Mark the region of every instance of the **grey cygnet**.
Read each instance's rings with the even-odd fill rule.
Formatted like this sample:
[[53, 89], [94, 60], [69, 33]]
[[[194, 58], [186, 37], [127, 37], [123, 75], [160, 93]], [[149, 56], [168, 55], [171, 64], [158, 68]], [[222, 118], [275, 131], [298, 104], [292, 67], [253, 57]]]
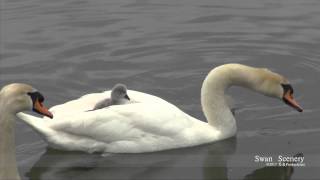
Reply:
[[126, 85], [122, 84], [117, 84], [112, 88], [111, 97], [112, 98], [107, 98], [101, 101], [96, 104], [92, 111], [100, 109], [113, 105], [119, 105], [126, 104], [130, 102], [130, 99], [128, 95], [127, 94], [127, 89]]

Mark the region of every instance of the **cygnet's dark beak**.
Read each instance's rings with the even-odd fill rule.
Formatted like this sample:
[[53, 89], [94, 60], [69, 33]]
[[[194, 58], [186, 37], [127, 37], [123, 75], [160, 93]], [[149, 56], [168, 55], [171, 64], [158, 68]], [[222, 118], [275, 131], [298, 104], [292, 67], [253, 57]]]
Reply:
[[33, 93], [29, 93], [27, 94], [31, 97], [33, 104], [33, 111], [40, 114], [48, 117], [52, 119], [53, 118], [53, 114], [43, 105], [44, 98], [42, 94], [38, 92], [31, 92]]
[[127, 94], [123, 97], [125, 97], [125, 99], [130, 100], [129, 96]]

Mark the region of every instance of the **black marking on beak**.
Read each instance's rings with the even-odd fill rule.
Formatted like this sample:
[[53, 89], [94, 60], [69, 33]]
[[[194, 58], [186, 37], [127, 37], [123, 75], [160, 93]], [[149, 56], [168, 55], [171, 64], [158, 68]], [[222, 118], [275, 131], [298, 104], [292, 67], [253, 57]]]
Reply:
[[31, 92], [27, 93], [31, 98], [33, 103], [33, 107], [34, 106], [37, 100], [41, 103], [45, 100], [44, 96], [40, 93], [37, 91], [35, 92]]
[[289, 90], [292, 95], [294, 93], [294, 91], [291, 85], [289, 84], [281, 84], [283, 88], [284, 92], [283, 95], [284, 96]]
[[285, 95], [288, 93], [293, 94], [293, 89], [291, 85], [289, 84], [281, 84], [283, 88], [283, 95], [282, 99], [287, 105], [291, 106], [291, 105], [287, 99], [286, 100]]
[[291, 85], [289, 84], [281, 84], [283, 88], [283, 95], [282, 99], [285, 103], [286, 104], [292, 107], [298, 111], [301, 112], [303, 111], [302, 107], [297, 103], [293, 96], [293, 93], [294, 91]]
[[33, 105], [32, 110], [37, 113], [48, 117], [52, 119], [53, 117], [52, 113], [42, 104], [44, 100], [44, 96], [40, 93], [36, 91], [37, 92], [32, 92], [26, 93], [31, 97]]

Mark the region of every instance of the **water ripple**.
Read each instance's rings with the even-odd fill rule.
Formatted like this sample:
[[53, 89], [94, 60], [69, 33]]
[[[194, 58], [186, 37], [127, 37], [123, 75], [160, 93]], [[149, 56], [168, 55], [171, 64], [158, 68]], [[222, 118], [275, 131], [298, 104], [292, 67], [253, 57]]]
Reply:
[[[310, 136], [319, 138], [319, 106], [316, 98], [320, 90], [318, 86], [320, 79], [320, 25], [320, 0], [288, 0], [284, 1], [266, 0], [234, 0], [222, 1], [202, 0], [198, 1], [190, 0], [178, 1], [140, 0], [133, 1], [127, 0], [54, 0], [3, 0], [0, 9], [1, 18], [0, 25], [1, 32], [0, 53], [0, 86], [14, 82], [23, 82], [31, 84], [43, 92], [49, 105], [59, 104], [88, 93], [107, 89], [119, 82], [127, 84], [129, 88], [157, 95], [179, 106], [183, 110], [204, 120], [200, 105], [200, 92], [201, 84], [206, 75], [213, 67], [226, 63], [242, 63], [250, 65], [269, 68], [287, 77], [295, 89], [295, 95], [305, 110], [302, 114], [298, 114], [281, 102], [258, 97], [249, 92], [236, 89], [233, 96], [240, 108], [237, 114], [239, 134], [237, 151], [248, 152], [249, 151], [264, 152], [266, 147], [242, 145], [249, 141], [260, 139], [274, 142], [277, 149], [279, 137], [287, 138], [292, 135], [298, 142], [305, 142], [306, 146], [291, 146], [291, 151], [300, 150], [312, 151], [313, 147], [318, 148], [314, 141], [310, 141]], [[43, 152], [45, 144], [35, 142], [34, 144], [18, 144], [18, 159], [27, 168], [21, 170], [23, 175], [37, 160], [37, 153]], [[17, 137], [30, 136], [23, 132], [17, 131]], [[248, 136], [256, 139], [247, 140]], [[260, 129], [252, 131], [247, 129]]]

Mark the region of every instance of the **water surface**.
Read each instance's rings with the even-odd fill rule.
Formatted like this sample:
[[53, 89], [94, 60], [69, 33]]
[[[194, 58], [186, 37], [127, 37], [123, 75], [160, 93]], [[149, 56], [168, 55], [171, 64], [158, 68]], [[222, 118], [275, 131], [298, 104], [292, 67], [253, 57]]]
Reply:
[[[73, 152], [64, 152], [47, 149], [47, 144], [25, 124], [17, 121], [17, 152], [19, 167], [23, 179], [242, 179], [271, 178], [267, 175], [274, 174], [273, 179], [318, 179], [320, 175], [320, 145], [318, 140], [320, 136], [319, 105], [318, 99], [320, 72], [320, 0], [225, 0], [221, 1], [203, 0], [196, 1], [188, 0], [110, 0], [106, 1], [100, 0], [2, 0], [0, 10], [0, 86], [14, 82], [23, 82], [31, 84], [45, 94], [47, 105], [51, 106], [62, 103], [88, 93], [101, 91], [112, 88], [115, 83], [125, 83], [131, 89], [147, 92], [161, 97], [176, 105], [186, 112], [200, 119], [205, 120], [200, 108], [200, 89], [202, 81], [206, 75], [213, 67], [226, 63], [238, 63], [269, 68], [289, 78], [295, 90], [296, 98], [306, 110], [301, 115], [277, 100], [264, 97], [240, 88], [232, 88], [229, 93], [236, 99], [238, 132], [236, 137], [228, 140], [198, 147], [154, 153], [134, 155], [111, 155], [104, 157]], [[254, 163], [254, 155], [293, 155], [302, 152], [305, 156], [307, 168], [266, 168], [264, 163]]]

